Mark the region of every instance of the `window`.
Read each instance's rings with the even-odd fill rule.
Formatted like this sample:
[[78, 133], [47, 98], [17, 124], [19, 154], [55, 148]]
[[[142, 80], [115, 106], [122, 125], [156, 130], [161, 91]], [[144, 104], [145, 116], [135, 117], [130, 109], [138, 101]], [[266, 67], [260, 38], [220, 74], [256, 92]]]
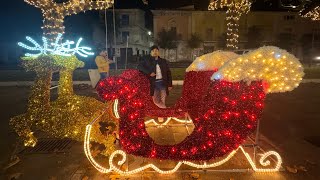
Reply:
[[129, 36], [129, 32], [127, 31], [123, 31], [122, 34], [122, 42], [125, 43], [127, 42], [127, 37]]
[[171, 27], [170, 30], [174, 32], [176, 35], [177, 33], [177, 28], [175, 27]]
[[294, 20], [295, 18], [295, 16], [293, 15], [287, 15], [283, 16], [283, 19], [287, 21]]
[[213, 40], [213, 29], [212, 28], [208, 28], [206, 31], [206, 40], [211, 41]]
[[123, 14], [121, 18], [121, 25], [124, 26], [128, 26], [129, 24], [129, 15], [125, 14]]

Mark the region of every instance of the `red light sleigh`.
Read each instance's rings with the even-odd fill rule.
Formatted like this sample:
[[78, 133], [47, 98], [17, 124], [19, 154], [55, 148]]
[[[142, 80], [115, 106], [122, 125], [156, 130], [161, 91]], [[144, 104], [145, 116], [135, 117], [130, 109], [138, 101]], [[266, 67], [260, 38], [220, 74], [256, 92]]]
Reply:
[[[230, 62], [217, 72], [213, 70], [190, 71], [186, 73], [183, 87], [182, 96], [172, 108], [162, 109], [158, 108], [153, 102], [149, 94], [149, 82], [146, 76], [136, 70], [128, 70], [123, 72], [120, 76], [107, 78], [99, 83], [97, 89], [100, 96], [107, 101], [117, 101], [118, 105], [115, 110], [119, 117], [119, 131], [120, 143], [122, 151], [117, 151], [111, 155], [109, 161], [110, 169], [104, 168], [94, 161], [90, 153], [89, 146], [90, 126], [87, 127], [85, 143], [85, 148], [86, 154], [91, 163], [100, 171], [106, 173], [113, 171], [123, 174], [132, 174], [151, 168], [160, 173], [170, 173], [174, 172], [183, 164], [199, 168], [205, 168], [214, 167], [222, 164], [232, 157], [240, 148], [255, 171], [266, 172], [278, 171], [281, 165], [281, 158], [278, 153], [270, 151], [261, 156], [260, 163], [264, 166], [270, 165], [270, 161], [265, 158], [273, 154], [277, 159], [276, 167], [271, 169], [258, 169], [253, 161], [240, 145], [245, 141], [250, 134], [254, 132], [257, 126], [257, 120], [261, 118], [266, 92], [284, 92], [283, 88], [293, 90], [289, 85], [295, 83], [295, 88], [301, 80], [303, 75], [299, 62], [293, 56], [286, 52], [275, 47], [264, 47], [257, 50], [260, 54], [254, 52], [248, 55], [246, 62], [252, 60], [249, 72], [241, 76], [247, 81], [239, 80], [235, 80], [239, 75], [232, 77], [225, 68], [231, 69], [235, 66], [241, 68], [239, 72], [241, 72], [249, 65], [241, 64], [243, 57], [236, 57]], [[175, 145], [159, 145], [150, 137], [146, 130], [145, 123], [145, 117], [183, 117], [187, 114], [190, 116], [195, 127], [193, 132], [189, 135], [181, 142]], [[147, 158], [164, 159], [179, 161], [174, 169], [167, 171], [163, 171], [151, 164], [132, 171], [123, 171], [113, 165], [113, 159], [115, 155], [119, 154], [124, 157], [117, 165], [123, 164], [125, 160], [125, 153]], [[277, 72], [273, 74], [280, 74], [280, 79], [284, 78], [287, 84], [278, 81], [278, 76], [269, 78], [268, 66], [276, 66], [281, 72], [285, 72], [283, 67], [287, 61], [297, 69], [296, 74], [282, 74]], [[224, 160], [208, 165], [201, 165], [192, 163], [191, 161], [207, 161], [227, 155]], [[267, 59], [269, 55], [271, 57], [266, 64], [264, 59], [262, 65], [255, 66], [256, 60], [260, 57]], [[223, 76], [225, 80], [212, 80], [216, 75]], [[245, 76], [255, 71], [259, 73], [260, 78], [256, 78], [257, 75]], [[261, 76], [265, 76], [266, 81], [262, 80]], [[238, 65], [232, 62], [241, 62]], [[267, 68], [261, 70], [264, 65]], [[291, 59], [287, 60], [288, 55]]]

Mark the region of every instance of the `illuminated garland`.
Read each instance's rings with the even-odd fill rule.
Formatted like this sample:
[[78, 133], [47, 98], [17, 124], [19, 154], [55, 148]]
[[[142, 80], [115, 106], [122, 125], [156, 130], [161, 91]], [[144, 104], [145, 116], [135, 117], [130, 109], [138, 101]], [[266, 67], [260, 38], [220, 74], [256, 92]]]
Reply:
[[44, 24], [42, 28], [44, 32], [44, 36], [49, 37], [50, 40], [53, 40], [54, 37], [60, 33], [64, 35], [65, 28], [63, 24], [64, 22], [64, 18], [71, 15], [91, 10], [101, 10], [109, 8], [113, 5], [113, 0], [70, 0], [65, 3], [57, 3], [52, 0], [23, 0], [27, 3], [36, 7], [37, 8], [41, 9], [43, 16], [44, 20]]
[[[270, 160], [265, 160], [273, 154], [276, 158], [276, 164], [274, 168], [257, 168], [255, 163], [250, 156], [244, 149], [242, 146], [231, 152], [223, 159], [219, 161], [212, 163], [207, 164], [205, 161], [204, 164], [198, 164], [193, 162], [185, 161], [179, 161], [173, 169], [169, 170], [162, 170], [153, 164], [148, 164], [139, 168], [131, 170], [124, 171], [117, 167], [123, 165], [127, 160], [127, 154], [120, 150], [115, 151], [110, 155], [109, 160], [109, 168], [104, 167], [95, 160], [91, 153], [90, 148], [90, 139], [92, 131], [92, 123], [91, 125], [87, 125], [84, 140], [84, 150], [86, 156], [90, 162], [99, 172], [104, 173], [109, 173], [113, 171], [122, 175], [129, 175], [138, 173], [150, 168], [157, 172], [161, 174], [171, 174], [177, 171], [183, 164], [199, 169], [206, 169], [216, 167], [222, 165], [231, 159], [240, 149], [246, 158], [249, 162], [252, 168], [256, 172], [277, 172], [281, 168], [282, 160], [280, 156], [277, 152], [271, 151], [264, 153], [261, 157], [259, 162], [263, 167], [270, 166]], [[121, 155], [121, 160], [118, 160], [117, 165], [114, 165], [114, 160], [117, 155]]]
[[239, 35], [239, 21], [242, 14], [247, 14], [250, 10], [250, 9], [252, 2], [249, 0], [211, 0], [211, 1], [208, 7], [208, 10], [214, 10], [221, 9], [225, 7], [227, 7], [227, 15], [226, 19], [227, 23], [227, 48], [232, 49], [238, 49]]

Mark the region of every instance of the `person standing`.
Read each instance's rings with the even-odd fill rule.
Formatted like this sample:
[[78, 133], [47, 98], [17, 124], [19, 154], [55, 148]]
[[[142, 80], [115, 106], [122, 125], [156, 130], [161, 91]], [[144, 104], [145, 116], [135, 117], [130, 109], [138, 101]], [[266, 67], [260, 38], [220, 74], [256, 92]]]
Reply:
[[159, 50], [158, 46], [155, 45], [150, 48], [150, 55], [146, 56], [139, 64], [137, 68], [149, 78], [150, 86], [150, 94], [153, 98], [153, 102], [160, 108], [166, 108], [165, 101], [168, 94], [169, 96], [169, 91], [172, 90], [172, 78], [170, 69], [166, 60], [159, 57]]
[[100, 74], [100, 80], [103, 79], [107, 78], [109, 76], [110, 64], [115, 62], [113, 61], [109, 59], [108, 60], [108, 55], [106, 50], [102, 50], [99, 55], [95, 58], [95, 62], [98, 68], [98, 70]]

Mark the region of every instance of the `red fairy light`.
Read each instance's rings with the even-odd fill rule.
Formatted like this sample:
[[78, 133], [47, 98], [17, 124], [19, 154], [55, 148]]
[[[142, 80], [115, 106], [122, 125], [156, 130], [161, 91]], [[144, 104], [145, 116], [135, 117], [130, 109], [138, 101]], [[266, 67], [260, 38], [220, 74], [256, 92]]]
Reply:
[[195, 147], [194, 146], [191, 150], [192, 155], [193, 154], [196, 154], [197, 152], [197, 148]]
[[204, 144], [202, 147], [203, 150], [206, 150], [207, 148]]
[[262, 106], [264, 105], [260, 102], [256, 103], [256, 106], [260, 108], [264, 107]]
[[184, 156], [188, 153], [186, 151], [181, 151], [182, 155]]
[[270, 87], [269, 84], [265, 81], [263, 81], [261, 85], [263, 88], [266, 93], [269, 87]]
[[175, 153], [177, 150], [174, 146], [171, 150], [172, 153]]
[[259, 98], [261, 99], [265, 98], [265, 95], [261, 93], [260, 95], [259, 93]]
[[209, 147], [212, 147], [213, 145], [214, 144], [210, 141], [207, 142], [207, 143]]
[[250, 118], [252, 120], [256, 120], [256, 116], [255, 115], [251, 115]]

